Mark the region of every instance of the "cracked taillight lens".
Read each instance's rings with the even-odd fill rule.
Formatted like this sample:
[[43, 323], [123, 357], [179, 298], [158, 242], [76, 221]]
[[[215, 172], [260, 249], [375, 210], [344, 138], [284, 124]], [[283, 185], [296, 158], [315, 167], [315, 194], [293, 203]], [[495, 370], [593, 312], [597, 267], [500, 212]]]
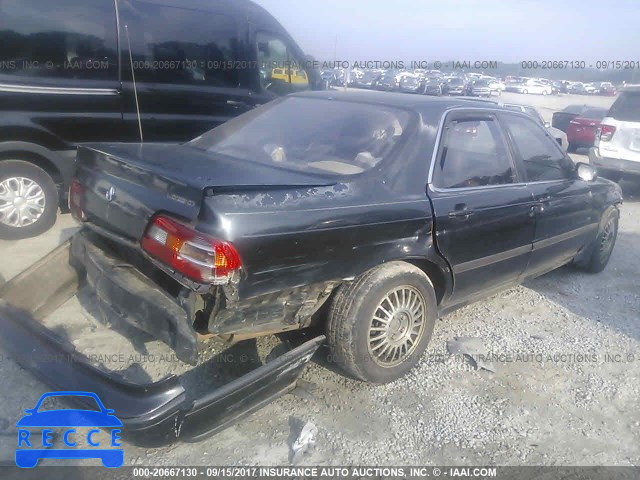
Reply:
[[150, 255], [185, 276], [197, 282], [217, 285], [228, 283], [233, 273], [239, 271], [242, 265], [239, 255], [232, 245], [196, 231], [189, 227], [165, 216], [156, 216], [149, 225], [141, 241], [142, 248]]

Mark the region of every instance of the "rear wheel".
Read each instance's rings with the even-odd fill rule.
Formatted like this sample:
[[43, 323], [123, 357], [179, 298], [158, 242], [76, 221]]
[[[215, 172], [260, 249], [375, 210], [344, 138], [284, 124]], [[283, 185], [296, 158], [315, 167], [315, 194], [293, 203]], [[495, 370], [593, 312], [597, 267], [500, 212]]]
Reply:
[[331, 305], [327, 325], [327, 335], [332, 359], [347, 373], [358, 379], [373, 383], [387, 383], [400, 378], [415, 366], [430, 340], [436, 318], [437, 304], [433, 286], [424, 272], [413, 265], [403, 262], [390, 262], [367, 272], [356, 280], [340, 287]]
[[577, 151], [577, 147], [575, 143], [569, 142], [568, 147], [568, 152], [573, 153], [574, 153]]
[[59, 203], [57, 190], [53, 180], [46, 171], [31, 163], [19, 160], [0, 161], [0, 239], [11, 240], [26, 238], [38, 235], [46, 231], [54, 224]]

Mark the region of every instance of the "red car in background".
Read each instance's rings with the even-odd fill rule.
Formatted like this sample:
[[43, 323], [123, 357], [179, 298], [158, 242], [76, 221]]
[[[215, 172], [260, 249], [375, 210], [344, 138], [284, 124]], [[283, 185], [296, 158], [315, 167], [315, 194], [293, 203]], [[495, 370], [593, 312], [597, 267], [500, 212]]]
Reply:
[[611, 83], [609, 82], [604, 82], [600, 84], [600, 86], [599, 91], [600, 95], [609, 96], [616, 96], [617, 94], [617, 90], [615, 86]]
[[581, 114], [570, 121], [566, 131], [568, 144], [568, 152], [574, 152], [579, 148], [589, 148], [593, 146], [595, 141], [597, 129], [600, 127], [600, 123], [608, 111], [602, 108], [592, 108], [586, 110]]

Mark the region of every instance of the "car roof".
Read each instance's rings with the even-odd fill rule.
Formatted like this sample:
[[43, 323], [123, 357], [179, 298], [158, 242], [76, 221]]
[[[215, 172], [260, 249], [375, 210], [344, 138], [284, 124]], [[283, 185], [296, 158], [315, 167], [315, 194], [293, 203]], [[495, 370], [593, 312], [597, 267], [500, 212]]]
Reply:
[[401, 93], [357, 90], [330, 90], [326, 91], [309, 91], [301, 92], [291, 95], [295, 97], [345, 101], [346, 102], [376, 104], [389, 107], [406, 108], [418, 111], [422, 111], [426, 109], [443, 110], [455, 107], [492, 108], [503, 110], [496, 102], [488, 100], [481, 100], [471, 97], [440, 97], [416, 95], [410, 95]]

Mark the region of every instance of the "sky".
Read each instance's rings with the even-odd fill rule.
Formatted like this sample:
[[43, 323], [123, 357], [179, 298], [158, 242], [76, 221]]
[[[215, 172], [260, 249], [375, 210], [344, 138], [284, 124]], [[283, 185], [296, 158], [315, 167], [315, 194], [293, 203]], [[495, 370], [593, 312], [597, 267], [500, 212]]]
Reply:
[[264, 7], [282, 23], [304, 51], [319, 60], [335, 60], [347, 61], [448, 60], [460, 61], [493, 60], [511, 63], [526, 61], [560, 60], [564, 61], [631, 60], [640, 61], [640, 0], [416, 0], [253, 0]]

